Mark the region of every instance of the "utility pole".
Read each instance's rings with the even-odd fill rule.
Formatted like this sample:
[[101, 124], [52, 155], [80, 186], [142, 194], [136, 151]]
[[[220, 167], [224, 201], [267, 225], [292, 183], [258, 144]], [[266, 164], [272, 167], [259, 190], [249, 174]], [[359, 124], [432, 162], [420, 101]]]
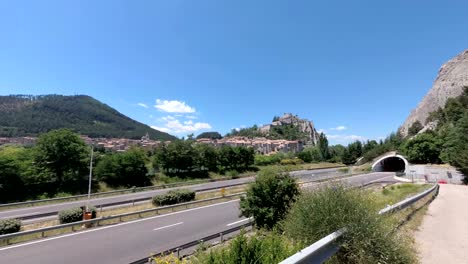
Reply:
[[92, 176], [93, 157], [94, 149], [93, 151], [93, 146], [91, 146], [91, 156], [90, 163], [89, 176], [88, 193], [88, 199], [86, 208], [88, 212], [89, 209], [89, 204], [91, 193]]

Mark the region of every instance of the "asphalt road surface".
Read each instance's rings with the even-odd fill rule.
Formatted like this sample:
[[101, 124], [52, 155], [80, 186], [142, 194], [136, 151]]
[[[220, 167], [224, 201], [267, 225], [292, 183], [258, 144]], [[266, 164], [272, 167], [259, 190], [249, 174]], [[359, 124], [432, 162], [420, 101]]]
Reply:
[[[170, 190], [183, 188], [198, 191], [211, 188], [220, 188], [234, 184], [241, 184], [251, 182], [255, 179], [252, 177], [244, 178], [206, 183], [186, 186], [141, 192], [98, 198], [90, 199], [90, 205], [98, 207], [102, 205], [110, 204], [128, 201], [127, 205], [132, 203], [133, 200], [145, 199], [149, 199], [157, 194], [165, 193]], [[29, 223], [41, 221], [48, 219], [55, 219], [57, 212], [62, 210], [85, 205], [86, 201], [84, 199], [80, 201], [76, 201], [29, 207], [0, 211], [0, 219], [9, 218], [33, 218], [35, 219], [23, 220], [23, 223]], [[336, 168], [332, 168], [328, 169], [308, 170], [291, 172], [291, 175], [300, 179], [304, 179], [313, 177], [333, 175], [339, 170]], [[114, 207], [125, 206], [126, 204], [112, 206]]]
[[[105, 264], [128, 263], [143, 258], [153, 252], [160, 252], [201, 238], [242, 224], [247, 221], [240, 217], [238, 200], [226, 202], [153, 217], [146, 218], [114, 225], [91, 229], [86, 231], [68, 234], [0, 248], [0, 263], [14, 263], [18, 264], [29, 263], [68, 264], [97, 263]], [[346, 184], [356, 186], [375, 181], [392, 180], [395, 173], [371, 173], [342, 179]]]

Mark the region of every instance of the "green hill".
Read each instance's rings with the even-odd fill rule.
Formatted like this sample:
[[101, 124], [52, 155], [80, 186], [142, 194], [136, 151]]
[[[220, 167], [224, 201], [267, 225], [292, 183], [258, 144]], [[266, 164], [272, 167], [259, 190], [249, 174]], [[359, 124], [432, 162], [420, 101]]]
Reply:
[[0, 137], [36, 136], [54, 129], [63, 128], [69, 128], [80, 134], [87, 135], [91, 137], [121, 138], [138, 139], [148, 133], [151, 139], [156, 140], [175, 140], [176, 137], [154, 129], [144, 124], [138, 122], [120, 113], [116, 110], [101, 102], [89, 96], [83, 95], [70, 96], [56, 95], [43, 95], [39, 96], [21, 95], [11, 95], [7, 96], [0, 96]]

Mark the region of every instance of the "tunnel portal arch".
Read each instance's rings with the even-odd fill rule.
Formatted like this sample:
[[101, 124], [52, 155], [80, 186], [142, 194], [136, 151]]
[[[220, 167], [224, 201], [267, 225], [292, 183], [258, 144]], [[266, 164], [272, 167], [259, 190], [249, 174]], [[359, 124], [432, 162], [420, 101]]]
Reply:
[[380, 158], [372, 165], [372, 171], [377, 172], [382, 172], [386, 171], [391, 172], [407, 172], [407, 171], [409, 167], [409, 163], [405, 157], [401, 155], [394, 154], [392, 155], [387, 155]]

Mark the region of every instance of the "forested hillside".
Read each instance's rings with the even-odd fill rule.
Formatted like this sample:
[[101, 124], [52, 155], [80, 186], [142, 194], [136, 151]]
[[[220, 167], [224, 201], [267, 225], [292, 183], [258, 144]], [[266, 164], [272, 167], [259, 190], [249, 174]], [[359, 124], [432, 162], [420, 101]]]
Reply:
[[87, 135], [91, 137], [109, 137], [138, 139], [148, 133], [151, 139], [158, 140], [173, 140], [177, 138], [166, 133], [152, 129], [151, 127], [133, 120], [114, 109], [89, 96], [83, 95], [72, 96], [52, 95], [35, 96], [23, 95], [12, 95], [8, 96], [0, 96], [0, 136], [6, 137], [35, 136], [49, 131], [53, 129], [66, 128], [71, 129], [80, 134]]

